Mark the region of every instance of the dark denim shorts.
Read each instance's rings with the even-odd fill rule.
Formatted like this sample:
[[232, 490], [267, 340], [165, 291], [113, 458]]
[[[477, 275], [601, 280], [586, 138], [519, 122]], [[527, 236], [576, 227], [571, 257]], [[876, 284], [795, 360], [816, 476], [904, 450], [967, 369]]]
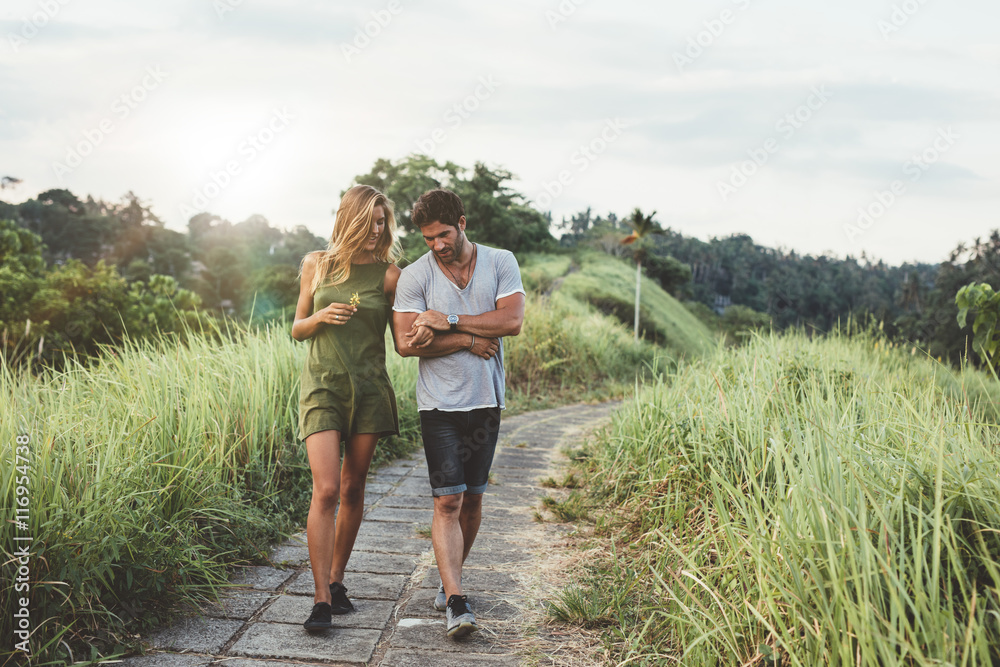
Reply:
[[420, 411], [422, 438], [432, 492], [435, 497], [460, 493], [479, 494], [485, 493], [498, 437], [501, 410], [497, 407], [457, 412], [434, 410]]

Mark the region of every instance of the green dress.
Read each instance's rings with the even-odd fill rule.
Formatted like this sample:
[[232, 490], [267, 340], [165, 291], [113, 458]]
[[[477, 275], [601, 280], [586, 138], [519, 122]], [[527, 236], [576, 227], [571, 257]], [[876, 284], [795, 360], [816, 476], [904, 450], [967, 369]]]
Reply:
[[349, 304], [354, 293], [360, 298], [356, 313], [343, 325], [324, 324], [309, 341], [309, 348], [301, 380], [299, 406], [299, 438], [303, 440], [313, 433], [330, 429], [340, 431], [342, 442], [354, 433], [398, 434], [397, 406], [385, 363], [385, 330], [391, 314], [391, 305], [384, 292], [384, 278], [390, 263], [377, 262], [370, 264], [353, 264], [348, 280], [336, 286], [322, 285], [314, 294], [314, 313], [334, 302]]

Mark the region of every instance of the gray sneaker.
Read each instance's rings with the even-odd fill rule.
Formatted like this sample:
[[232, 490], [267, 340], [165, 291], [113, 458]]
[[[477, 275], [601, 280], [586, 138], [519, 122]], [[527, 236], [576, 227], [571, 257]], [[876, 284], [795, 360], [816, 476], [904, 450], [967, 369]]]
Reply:
[[454, 638], [462, 637], [479, 630], [475, 617], [468, 605], [466, 596], [452, 595], [448, 600], [446, 611], [447, 635]]
[[433, 608], [438, 611], [445, 611], [447, 607], [447, 599], [445, 594], [445, 590], [443, 584], [441, 584], [434, 599], [433, 604]]

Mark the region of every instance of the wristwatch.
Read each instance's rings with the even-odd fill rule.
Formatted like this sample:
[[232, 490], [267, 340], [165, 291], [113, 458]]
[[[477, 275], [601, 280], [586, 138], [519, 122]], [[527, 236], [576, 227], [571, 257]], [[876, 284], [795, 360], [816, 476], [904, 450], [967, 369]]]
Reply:
[[457, 331], [457, 327], [459, 319], [458, 314], [451, 314], [447, 316], [447, 321], [450, 326], [450, 331], [454, 332]]

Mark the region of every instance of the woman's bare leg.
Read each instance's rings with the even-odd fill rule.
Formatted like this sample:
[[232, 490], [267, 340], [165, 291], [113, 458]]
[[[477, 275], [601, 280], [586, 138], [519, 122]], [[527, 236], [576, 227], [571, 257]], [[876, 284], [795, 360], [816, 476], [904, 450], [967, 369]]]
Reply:
[[354, 434], [350, 439], [345, 449], [344, 460], [340, 476], [340, 510], [336, 527], [335, 545], [331, 563], [329, 583], [343, 581], [344, 574], [363, 517], [365, 487], [370, 466], [378, 440], [378, 434]]
[[337, 503], [340, 493], [340, 431], [326, 430], [311, 435], [306, 438], [307, 453], [313, 480], [312, 498], [307, 519], [307, 541], [315, 588], [314, 603], [331, 602], [329, 582], [325, 576], [333, 559], [336, 528]]

